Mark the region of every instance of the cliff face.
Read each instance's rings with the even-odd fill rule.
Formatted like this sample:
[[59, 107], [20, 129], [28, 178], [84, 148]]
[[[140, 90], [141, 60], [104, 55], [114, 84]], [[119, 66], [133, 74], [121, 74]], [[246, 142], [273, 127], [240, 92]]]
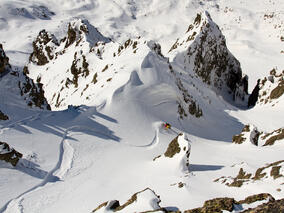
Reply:
[[1, 43], [0, 46], [0, 78], [3, 73], [4, 75], [4, 72], [8, 71], [11, 67], [9, 63], [9, 59], [6, 55], [3, 49], [3, 47]]
[[[42, 88], [42, 84], [40, 84], [40, 82], [35, 83], [34, 81], [27, 76], [29, 70], [25, 67], [23, 71], [15, 70], [12, 67], [9, 63], [9, 59], [6, 55], [2, 45], [0, 43], [0, 80], [4, 80], [1, 82], [3, 87], [2, 89], [14, 91], [20, 95], [21, 95], [24, 100], [26, 101], [27, 105], [31, 107], [34, 106], [44, 109], [50, 109], [50, 108], [44, 96], [44, 92]], [[4, 76], [5, 73], [8, 74]]]
[[188, 29], [183, 37], [178, 39], [169, 51], [169, 55], [174, 64], [176, 64], [185, 69], [192, 78], [200, 78], [203, 82], [211, 87], [215, 91], [225, 96], [230, 93], [233, 99], [238, 95], [242, 100], [247, 92], [247, 77], [243, 78], [239, 61], [231, 54], [226, 45], [226, 41], [224, 36], [217, 25], [211, 18], [208, 12], [205, 12], [201, 14], [197, 14], [193, 24], [189, 25]]

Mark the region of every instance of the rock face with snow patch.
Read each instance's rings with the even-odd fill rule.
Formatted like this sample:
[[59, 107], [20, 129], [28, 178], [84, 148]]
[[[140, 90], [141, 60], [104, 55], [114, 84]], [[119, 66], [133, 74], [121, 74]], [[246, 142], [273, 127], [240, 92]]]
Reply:
[[42, 30], [39, 34], [36, 39], [33, 43], [33, 51], [29, 59], [30, 61], [37, 64], [38, 65], [44, 65], [54, 58], [54, 50], [58, 44], [58, 43], [54, 35], [50, 34], [44, 30]]
[[13, 164], [11, 165], [16, 166], [20, 158], [22, 158], [22, 154], [18, 152], [14, 149], [10, 147], [7, 143], [3, 142], [0, 141], [0, 160], [6, 161], [8, 163]]
[[161, 210], [161, 212], [164, 212], [160, 206], [159, 204], [161, 201], [158, 195], [156, 195], [154, 191], [148, 188], [145, 189], [132, 195], [130, 199], [125, 203], [121, 205], [120, 205], [119, 201], [115, 200], [106, 202], [100, 205], [95, 209], [91, 212], [98, 212], [96, 213], [103, 212], [152, 212]]
[[205, 12], [197, 15], [193, 24], [189, 25], [187, 32], [182, 38], [178, 39], [169, 51], [169, 54], [174, 63], [178, 64], [188, 71], [190, 76], [200, 78], [205, 83], [211, 86], [215, 91], [219, 91], [224, 95], [228, 93], [232, 94], [232, 98], [235, 98], [235, 93], [238, 89], [238, 95], [243, 100], [246, 92], [246, 78], [243, 78], [239, 61], [231, 54], [226, 45], [226, 41], [224, 36], [217, 25], [212, 20], [208, 12]]
[[3, 83], [7, 78], [7, 83], [6, 87], [11, 87], [14, 91], [14, 88], [19, 88], [19, 94], [23, 97], [26, 102], [30, 107], [35, 106], [44, 109], [50, 109], [50, 107], [47, 102], [44, 96], [44, 92], [42, 88], [42, 84], [40, 84], [39, 80], [37, 83], [33, 83], [35, 82], [27, 76], [28, 72], [29, 72], [26, 66], [25, 69], [24, 67], [23, 72], [21, 72], [17, 70], [13, 70], [10, 64], [9, 63], [9, 58], [7, 57], [6, 56], [1, 44], [0, 53], [0, 65], [3, 69], [2, 70], [3, 72], [7, 72], [7, 74], [8, 75], [2, 76]]
[[191, 148], [189, 142], [186, 138], [184, 134], [180, 134], [170, 142], [166, 151], [162, 156], [159, 156], [153, 159], [156, 163], [169, 162], [173, 163], [177, 169], [181, 169], [183, 171], [188, 171], [189, 165], [189, 160], [190, 152]]
[[264, 132], [259, 130], [253, 125], [245, 125], [241, 133], [237, 135], [233, 136], [232, 141], [233, 139], [233, 143], [240, 144], [245, 144], [249, 143], [253, 144], [257, 146], [263, 146], [274, 145], [277, 141], [277, 143], [283, 141], [284, 137], [284, 128], [280, 128], [275, 130], [271, 132]]
[[3, 47], [1, 43], [0, 45], [0, 78], [1, 76], [1, 75], [10, 69], [11, 67], [9, 63], [9, 59], [6, 55], [3, 49]]
[[247, 142], [255, 145], [258, 146], [258, 142], [261, 132], [258, 131], [257, 127], [256, 127], [252, 125], [245, 125], [241, 133], [237, 135], [233, 136], [232, 141], [234, 142], [232, 143], [240, 144], [245, 143]]
[[273, 106], [274, 106], [278, 104], [280, 100], [283, 100], [284, 88], [284, 70], [281, 72], [276, 69], [272, 69], [270, 72], [270, 75], [261, 80], [260, 83], [259, 87], [260, 87], [259, 95], [257, 104], [260, 105], [265, 105], [269, 104]]
[[224, 212], [222, 211], [230, 212], [234, 212], [240, 210], [238, 209], [247, 210], [241, 212], [255, 212], [248, 209], [256, 203], [262, 203], [264, 204], [258, 206], [269, 206], [271, 202], [275, 202], [275, 201], [274, 197], [267, 193], [260, 193], [262, 194], [258, 194], [249, 196], [243, 200], [237, 201], [233, 198], [223, 197], [225, 198], [216, 198], [209, 200], [205, 201], [203, 207], [193, 209], [184, 211], [184, 213], [205, 213], [203, 212], [209, 213]]
[[244, 166], [240, 168], [238, 173], [236, 177], [230, 177], [232, 176], [224, 177], [224, 176], [219, 178], [213, 181], [218, 182], [224, 184], [230, 187], [241, 187], [245, 184], [249, 184], [254, 182], [257, 181], [266, 181], [269, 185], [269, 181], [275, 183], [279, 183], [279, 185], [283, 183], [284, 175], [283, 177], [284, 165], [284, 160], [274, 162], [266, 165], [263, 167], [258, 168], [256, 171], [246, 171], [250, 168], [245, 168]]

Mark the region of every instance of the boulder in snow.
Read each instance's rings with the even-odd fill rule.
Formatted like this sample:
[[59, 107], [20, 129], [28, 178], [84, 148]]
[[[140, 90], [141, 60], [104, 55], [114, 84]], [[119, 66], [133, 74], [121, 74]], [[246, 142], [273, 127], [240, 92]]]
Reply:
[[0, 109], [0, 120], [7, 120], [10, 118], [6, 115], [5, 115]]
[[8, 163], [13, 164], [11, 165], [16, 166], [20, 158], [22, 158], [23, 155], [15, 150], [16, 149], [11, 148], [8, 144], [4, 142], [0, 142], [0, 160], [6, 161]]
[[176, 169], [184, 171], [188, 171], [189, 165], [189, 159], [191, 148], [191, 147], [188, 140], [184, 134], [180, 134], [176, 137], [170, 142], [166, 151], [162, 156], [158, 156], [154, 158], [154, 161], [160, 164], [160, 163], [165, 162], [170, 162], [172, 168], [176, 166]]
[[145, 189], [132, 195], [130, 199], [125, 203], [121, 205], [120, 206], [119, 201], [115, 200], [106, 202], [100, 205], [95, 209], [91, 212], [98, 212], [96, 213], [103, 212], [152, 212], [156, 211], [161, 210], [161, 212], [165, 212], [163, 211], [159, 204], [161, 201], [158, 195], [152, 190], [148, 188]]

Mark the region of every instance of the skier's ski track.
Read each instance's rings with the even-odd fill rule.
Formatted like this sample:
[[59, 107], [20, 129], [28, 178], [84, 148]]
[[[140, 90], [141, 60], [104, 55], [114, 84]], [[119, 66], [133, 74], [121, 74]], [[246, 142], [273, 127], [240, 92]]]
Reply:
[[[22, 213], [24, 209], [22, 203], [24, 198], [27, 194], [31, 193], [39, 188], [44, 187], [48, 183], [54, 183], [58, 181], [64, 180], [64, 178], [72, 167], [74, 154], [74, 150], [72, 146], [68, 141], [68, 134], [73, 131], [82, 131], [86, 130], [89, 131], [106, 136], [114, 140], [111, 136], [102, 132], [96, 130], [96, 129], [85, 126], [76, 125], [66, 129], [63, 134], [62, 139], [60, 143], [59, 150], [59, 157], [58, 161], [56, 165], [46, 176], [42, 182], [36, 185], [30, 189], [24, 192], [17, 197], [9, 201], [0, 209], [0, 213], [8, 213], [13, 212], [11, 213], [17, 212]], [[17, 124], [20, 122], [32, 119], [30, 117], [17, 122]], [[34, 116], [31, 117], [34, 118]]]
[[40, 118], [41, 113], [37, 113], [36, 115], [29, 116], [20, 120], [14, 122], [4, 126], [0, 127], [0, 134], [1, 134], [5, 133], [3, 132], [9, 129], [18, 125], [25, 124], [27, 122], [33, 121]]

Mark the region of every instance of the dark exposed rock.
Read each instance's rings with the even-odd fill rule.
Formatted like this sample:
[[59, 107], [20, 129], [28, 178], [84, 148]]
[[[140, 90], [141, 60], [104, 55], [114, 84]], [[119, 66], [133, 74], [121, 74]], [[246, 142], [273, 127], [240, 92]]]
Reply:
[[30, 56], [29, 60], [34, 63], [41, 66], [46, 64], [55, 57], [53, 51], [55, 46], [58, 46], [58, 43], [56, 39], [53, 35], [49, 33], [44, 30], [43, 30], [39, 32], [39, 34], [36, 39], [33, 43], [33, 51], [31, 55]]
[[191, 209], [193, 210], [187, 210], [183, 212], [185, 213], [222, 213], [224, 210], [232, 212], [234, 208], [234, 204], [237, 202], [232, 198], [228, 198], [226, 197], [224, 198], [217, 198], [205, 201], [203, 207], [199, 208]]
[[[178, 112], [180, 116], [181, 120], [182, 119], [185, 117], [187, 117], [187, 112], [189, 112], [189, 113], [197, 118], [201, 117], [203, 114], [202, 110], [193, 98], [193, 96], [189, 94], [189, 92], [184, 86], [180, 78], [176, 77], [176, 84], [179, 90], [182, 94], [183, 100], [184, 101], [182, 105], [182, 103], [178, 103]], [[184, 109], [188, 108], [187, 109], [187, 110]]]
[[0, 78], [1, 76], [1, 75], [8, 71], [11, 67], [9, 63], [9, 59], [6, 55], [3, 49], [3, 47], [1, 43], [0, 45]]
[[275, 68], [270, 71], [270, 75], [261, 80], [260, 84], [259, 99], [258, 97], [259, 101], [257, 103], [261, 105], [262, 104], [272, 103], [273, 105], [271, 106], [273, 106], [278, 103], [278, 99], [284, 94], [284, 70], [281, 72]]
[[181, 151], [181, 148], [179, 147], [178, 138], [180, 136], [178, 136], [172, 140], [169, 145], [165, 153], [164, 152], [165, 157], [167, 157], [172, 158], [173, 156]]
[[0, 110], [0, 120], [9, 120], [9, 117], [6, 115]]
[[[197, 14], [194, 23], [189, 26], [184, 39], [177, 40], [171, 49], [171, 51], [179, 48], [179, 46], [184, 46], [179, 51], [183, 51], [182, 55], [178, 53], [174, 60], [180, 61], [184, 60], [184, 68], [189, 72], [193, 72], [205, 83], [211, 86], [214, 90], [219, 91], [226, 96], [223, 92], [231, 94], [233, 99], [235, 96], [235, 91], [237, 90], [238, 95], [244, 96], [247, 91], [247, 78], [242, 78], [242, 72], [239, 61], [231, 54], [226, 45], [226, 41], [224, 36], [217, 25], [212, 20], [208, 12], [201, 14]], [[185, 47], [186, 47], [186, 51], [184, 52]]]
[[260, 194], [252, 195], [245, 198], [244, 200], [238, 201], [238, 204], [249, 204], [253, 203], [257, 201], [260, 201], [268, 199], [269, 201], [273, 201], [275, 200], [273, 196], [272, 196], [268, 193], [262, 193]]
[[0, 142], [0, 160], [6, 161], [8, 163], [13, 164], [11, 165], [16, 166], [20, 158], [22, 158], [23, 155], [15, 150], [16, 149], [11, 148], [8, 144], [4, 142]]
[[76, 38], [76, 33], [75, 29], [72, 28], [70, 23], [69, 22], [67, 34], [67, 39], [66, 43], [65, 48], [67, 48], [72, 44], [75, 42]]
[[279, 212], [283, 212], [284, 207], [280, 206], [284, 204], [284, 199], [280, 200], [275, 200], [270, 194], [266, 193], [260, 193], [262, 194], [258, 194], [250, 196], [249, 196], [243, 200], [239, 201], [237, 201], [233, 198], [223, 197], [225, 198], [217, 198], [205, 201], [203, 207], [193, 209], [184, 211], [184, 213], [221, 213], [225, 211], [232, 212], [238, 211], [239, 209], [235, 207], [236, 205], [251, 204], [258, 201], [266, 201], [266, 202], [253, 209], [248, 209], [241, 212], [252, 213], [260, 212], [262, 213]]
[[243, 142], [247, 141], [257, 146], [258, 146], [259, 140], [260, 135], [262, 134], [255, 126], [251, 125], [245, 125], [241, 133], [237, 135], [234, 135], [232, 139], [233, 143], [240, 144], [245, 143]]
[[253, 90], [250, 96], [249, 95], [248, 103], [248, 107], [252, 106], [256, 106], [255, 105], [258, 99], [260, 87], [259, 85], [260, 81], [260, 78], [257, 82], [257, 84]]
[[280, 173], [280, 172], [283, 167], [284, 160], [274, 162], [267, 165], [263, 167], [258, 168], [255, 172], [253, 176], [252, 174], [254, 173], [248, 173], [242, 168], [240, 168], [238, 175], [235, 177], [228, 176], [228, 177], [223, 176], [213, 181], [215, 182], [219, 182], [226, 185], [230, 187], [239, 187], [243, 186], [244, 183], [252, 183], [252, 182], [265, 179], [269, 177], [269, 176], [274, 178], [272, 179], [277, 179], [284, 176]]
[[43, 85], [40, 83], [36, 83], [25, 74], [26, 72], [28, 73], [29, 72], [27, 67], [25, 67], [26, 71], [24, 72], [23, 73], [23, 77], [24, 81], [19, 81], [18, 87], [19, 87], [21, 95], [22, 96], [28, 101], [28, 104], [30, 107], [34, 105], [35, 106], [40, 108], [49, 110], [51, 109], [49, 104], [48, 104], [46, 99], [44, 95]]
[[255, 208], [249, 209], [242, 212], [243, 213], [283, 213], [284, 211], [284, 199], [279, 199], [281, 200], [276, 200], [270, 201], [267, 203], [262, 204], [258, 206]]
[[277, 134], [271, 137], [267, 140], [263, 146], [272, 145], [278, 140], [280, 140], [284, 139], [284, 129], [279, 129], [275, 131], [270, 134], [270, 135], [276, 132]]
[[72, 63], [71, 68], [71, 72], [73, 75], [73, 80], [72, 80], [75, 87], [78, 87], [78, 80], [79, 76], [86, 77], [89, 75], [89, 71], [88, 66], [90, 65], [86, 62], [86, 58], [83, 54], [83, 56], [79, 58], [77, 58], [77, 53], [75, 53], [73, 62]]

